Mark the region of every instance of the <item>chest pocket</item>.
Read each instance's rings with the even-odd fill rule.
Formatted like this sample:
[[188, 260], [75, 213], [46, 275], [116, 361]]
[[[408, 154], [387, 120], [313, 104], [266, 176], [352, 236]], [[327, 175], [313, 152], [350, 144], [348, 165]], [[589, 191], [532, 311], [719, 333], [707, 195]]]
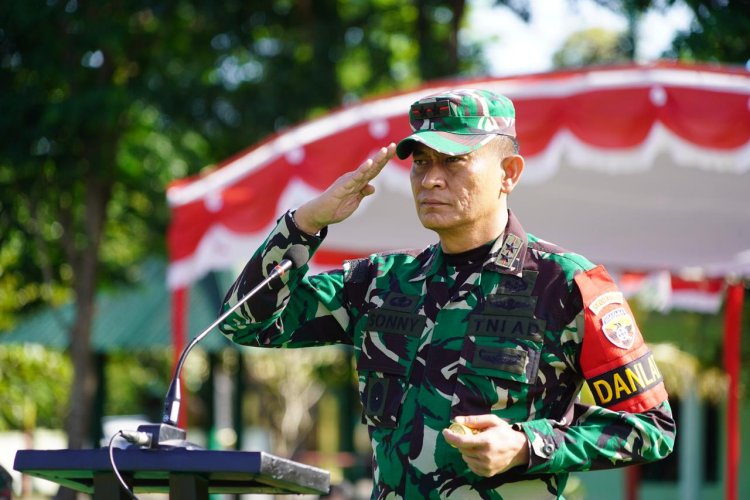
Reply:
[[383, 306], [374, 308], [368, 313], [362, 336], [362, 342], [357, 361], [360, 396], [363, 408], [362, 423], [380, 427], [392, 428], [397, 426], [401, 408], [406, 392], [412, 363], [415, 357], [420, 337], [426, 325], [426, 317], [416, 313], [417, 298], [400, 294], [392, 293], [386, 296]]
[[[469, 315], [467, 329], [457, 373], [457, 380], [452, 401], [451, 416], [494, 413], [507, 418], [524, 419], [527, 410], [525, 404], [515, 404], [527, 400], [531, 388], [536, 381], [543, 344], [545, 322], [531, 316], [533, 309], [516, 316], [508, 314], [506, 310], [491, 310]], [[534, 299], [534, 297], [525, 297], [522, 299]]]

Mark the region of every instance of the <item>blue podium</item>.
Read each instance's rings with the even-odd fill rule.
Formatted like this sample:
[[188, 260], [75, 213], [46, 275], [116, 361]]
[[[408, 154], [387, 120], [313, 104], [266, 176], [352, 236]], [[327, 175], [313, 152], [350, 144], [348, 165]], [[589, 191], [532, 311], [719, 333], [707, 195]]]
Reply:
[[[207, 500], [210, 493], [245, 494], [253, 493], [306, 494], [325, 494], [329, 491], [330, 475], [327, 471], [262, 452], [244, 451], [222, 451], [180, 448], [162, 449], [116, 448], [112, 451], [118, 471], [135, 493], [169, 493], [171, 500]], [[80, 492], [91, 494], [95, 500], [117, 500], [129, 498], [117, 480], [111, 466], [107, 447], [89, 450], [21, 450], [16, 453], [14, 469], [28, 475], [48, 480]]]

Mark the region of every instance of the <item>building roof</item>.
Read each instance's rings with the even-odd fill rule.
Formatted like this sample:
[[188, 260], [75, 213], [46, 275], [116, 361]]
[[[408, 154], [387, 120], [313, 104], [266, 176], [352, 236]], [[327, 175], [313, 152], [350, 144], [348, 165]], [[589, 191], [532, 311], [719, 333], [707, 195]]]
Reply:
[[[171, 295], [166, 285], [166, 262], [159, 259], [149, 259], [138, 268], [136, 284], [99, 292], [96, 297], [92, 336], [92, 349], [96, 352], [133, 351], [172, 347], [171, 314]], [[74, 316], [74, 302], [56, 308], [50, 307], [33, 314], [19, 323], [14, 329], [0, 333], [0, 344], [12, 344], [35, 343], [62, 350], [69, 346], [68, 331]], [[192, 286], [189, 291], [187, 334], [186, 343], [204, 330], [217, 318], [220, 302], [231, 278], [214, 274]], [[211, 351], [222, 349], [233, 344], [217, 331], [208, 335], [200, 344], [200, 348]]]

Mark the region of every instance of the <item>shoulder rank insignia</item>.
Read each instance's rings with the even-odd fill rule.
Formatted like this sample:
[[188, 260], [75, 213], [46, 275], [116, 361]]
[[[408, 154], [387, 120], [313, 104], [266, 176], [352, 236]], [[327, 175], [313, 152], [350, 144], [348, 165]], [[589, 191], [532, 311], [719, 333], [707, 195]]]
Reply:
[[522, 239], [513, 234], [508, 234], [505, 238], [496, 261], [499, 266], [509, 269], [512, 268], [518, 254], [522, 246]]

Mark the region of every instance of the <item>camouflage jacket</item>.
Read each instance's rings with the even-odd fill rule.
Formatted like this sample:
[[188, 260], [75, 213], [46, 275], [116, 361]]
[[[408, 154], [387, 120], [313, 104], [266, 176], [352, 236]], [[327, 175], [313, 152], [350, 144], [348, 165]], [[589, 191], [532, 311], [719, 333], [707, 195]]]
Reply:
[[[661, 459], [672, 451], [676, 430], [659, 371], [632, 318], [629, 307], [603, 268], [525, 232], [511, 212], [506, 233], [495, 241], [485, 259], [474, 266], [452, 267], [437, 244], [423, 250], [375, 254], [368, 258], [345, 262], [341, 269], [310, 276], [306, 265], [284, 277], [284, 284], [268, 289], [242, 306], [221, 325], [221, 331], [236, 343], [266, 347], [299, 347], [341, 343], [354, 345], [364, 423], [368, 425], [373, 451], [374, 483], [373, 498], [508, 498], [520, 491], [522, 495], [562, 497], [569, 472], [608, 468]], [[447, 444], [441, 433], [454, 416], [494, 413], [525, 433], [530, 443], [529, 464], [488, 478], [471, 473], [457, 450]], [[225, 311], [269, 273], [291, 245], [304, 245], [312, 256], [327, 232], [314, 237], [298, 230], [288, 212], [249, 262], [225, 298]], [[586, 379], [597, 404], [585, 405], [577, 398]]]

